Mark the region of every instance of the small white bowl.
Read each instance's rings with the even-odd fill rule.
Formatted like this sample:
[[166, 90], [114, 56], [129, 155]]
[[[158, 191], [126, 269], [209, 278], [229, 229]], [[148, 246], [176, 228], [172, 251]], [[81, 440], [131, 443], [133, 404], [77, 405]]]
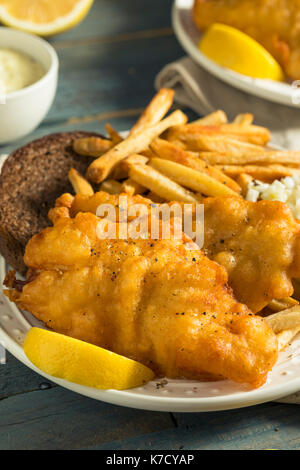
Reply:
[[19, 51], [25, 53], [44, 66], [46, 73], [42, 78], [35, 83], [25, 88], [0, 97], [0, 144], [8, 143], [25, 136], [34, 130], [41, 122], [48, 112], [53, 102], [56, 92], [57, 86], [59, 61], [55, 50], [49, 43], [39, 37], [16, 30], [4, 27], [0, 27], [0, 48], [11, 48]]

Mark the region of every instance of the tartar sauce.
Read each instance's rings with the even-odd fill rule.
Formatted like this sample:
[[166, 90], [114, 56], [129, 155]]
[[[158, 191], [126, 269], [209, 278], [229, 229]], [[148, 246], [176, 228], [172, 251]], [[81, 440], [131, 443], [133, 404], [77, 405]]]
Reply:
[[5, 48], [0, 48], [0, 94], [7, 94], [24, 88], [33, 84], [43, 77], [46, 72], [43, 66], [28, 55], [22, 52], [16, 50]]

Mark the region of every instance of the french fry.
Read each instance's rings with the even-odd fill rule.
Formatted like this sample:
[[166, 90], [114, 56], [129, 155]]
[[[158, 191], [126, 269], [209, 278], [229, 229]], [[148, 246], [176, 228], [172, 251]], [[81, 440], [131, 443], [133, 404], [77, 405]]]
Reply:
[[226, 124], [228, 121], [227, 116], [225, 112], [221, 110], [218, 110], [202, 118], [196, 120], [191, 123], [192, 125], [197, 124], [206, 126], [209, 125], [217, 125]]
[[[278, 350], [281, 351], [285, 349], [290, 343], [293, 339], [300, 331], [300, 306], [297, 305], [289, 309], [282, 310], [277, 313], [270, 315], [265, 318], [266, 323], [272, 328], [274, 332], [277, 336], [278, 344]], [[279, 302], [284, 303], [291, 303], [295, 300], [292, 298], [286, 298]], [[271, 306], [269, 303], [269, 307]]]
[[272, 163], [276, 164], [279, 163], [292, 166], [299, 167], [300, 161], [300, 152], [298, 151], [278, 151], [270, 150], [265, 153], [264, 153], [260, 156], [259, 156], [257, 160], [254, 158], [252, 158], [252, 161], [258, 163], [267, 163], [272, 164]]
[[155, 158], [150, 161], [151, 166], [179, 184], [207, 196], [233, 196], [240, 197], [237, 193], [217, 180], [206, 174], [169, 160]]
[[190, 145], [201, 145], [201, 140], [197, 140], [197, 136], [215, 136], [223, 139], [223, 136], [253, 144], [264, 146], [270, 141], [271, 135], [267, 128], [251, 125], [241, 125], [233, 123], [231, 124], [227, 124], [208, 126], [194, 124], [190, 124], [174, 128], [169, 131], [167, 135], [167, 139], [170, 140], [178, 139], [183, 141]]
[[299, 302], [295, 299], [291, 297], [288, 297], [283, 299], [277, 300], [275, 299], [270, 302], [269, 301], [268, 308], [274, 311], [275, 312], [279, 312], [286, 309], [290, 308], [294, 306], [299, 305]]
[[130, 178], [137, 182], [164, 199], [171, 201], [186, 202], [194, 203], [198, 202], [195, 195], [167, 177], [163, 175], [157, 171], [153, 168], [147, 165], [134, 164], [130, 166], [129, 173]]
[[249, 185], [253, 180], [252, 176], [246, 173], [241, 173], [236, 180], [240, 187], [241, 187], [242, 195], [245, 197], [247, 194]]
[[233, 122], [233, 123], [238, 124], [243, 126], [244, 125], [251, 125], [253, 122], [254, 118], [253, 114], [247, 113], [245, 114], [241, 114], [237, 115]]
[[100, 156], [104, 153], [110, 150], [113, 146], [113, 142], [110, 140], [98, 137], [87, 137], [85, 138], [77, 139], [73, 144], [74, 151], [80, 155], [85, 156], [95, 157], [96, 158]]
[[[211, 165], [243, 165], [248, 163], [244, 161], [244, 156], [235, 156], [231, 154], [223, 154], [215, 151], [209, 152], [210, 151], [202, 152], [203, 151], [199, 152], [199, 158], [203, 159], [206, 162]], [[245, 158], [249, 160], [250, 156], [246, 156]]]
[[121, 183], [115, 180], [111, 179], [106, 179], [100, 186], [99, 191], [104, 191], [110, 194], [120, 194], [121, 192], [122, 187]]
[[55, 202], [55, 207], [65, 207], [69, 209], [71, 208], [74, 202], [75, 198], [75, 196], [74, 196], [69, 193], [63, 193]]
[[50, 209], [48, 213], [48, 218], [54, 225], [57, 220], [58, 220], [62, 218], [70, 218], [70, 210], [74, 202], [75, 198], [75, 196], [74, 196], [69, 193], [64, 193], [57, 199], [55, 203], [55, 207]]
[[266, 166], [254, 165], [243, 165], [245, 166], [237, 165], [216, 165], [216, 167], [225, 173], [225, 174], [234, 179], [238, 177], [242, 173], [247, 173], [255, 179], [260, 180], [264, 182], [271, 182], [278, 179], [296, 174], [300, 175], [300, 169], [291, 168], [280, 165], [270, 165]]
[[[186, 134], [182, 139], [185, 144], [189, 150], [203, 152], [201, 151], [210, 152], [215, 152], [216, 154], [233, 155], [235, 156], [248, 155], [249, 147], [250, 144], [240, 141], [231, 137], [217, 135], [213, 136], [209, 135], [203, 135], [197, 134]], [[258, 146], [258, 152], [262, 152], [263, 148]]]
[[283, 164], [290, 167], [299, 167], [300, 161], [300, 152], [296, 151], [282, 151], [262, 150], [262, 146], [253, 151], [253, 147], [249, 148], [249, 154], [247, 154], [247, 147], [243, 148], [240, 146], [236, 146], [235, 150], [231, 153], [222, 154], [222, 153], [214, 151], [210, 152], [208, 151], [199, 153], [199, 157], [203, 159], [208, 163], [212, 165], [235, 165], [258, 164]]
[[198, 158], [191, 153], [179, 148], [171, 142], [161, 139], [157, 138], [152, 143], [150, 147], [154, 152], [158, 156], [164, 159], [173, 161], [180, 164], [191, 168], [197, 171], [202, 172], [221, 182], [234, 191], [239, 193], [241, 190], [239, 184], [227, 176], [222, 172], [209, 165], [204, 161]]
[[[177, 147], [183, 149], [183, 150], [187, 150], [187, 146], [183, 141], [177, 140], [171, 140], [173, 141], [168, 141], [170, 142]], [[197, 153], [198, 152], [195, 152], [195, 156]]]
[[138, 154], [134, 154], [129, 157], [126, 158], [122, 163], [122, 165], [123, 169], [127, 171], [127, 174], [131, 165], [133, 164], [137, 164], [146, 165], [149, 160], [148, 158], [143, 155]]
[[121, 192], [123, 192], [130, 196], [132, 196], [138, 194], [142, 194], [146, 192], [147, 190], [145, 187], [133, 180], [129, 178], [122, 183]]
[[300, 327], [300, 306], [297, 305], [293, 307], [265, 317], [265, 320], [275, 333], [276, 334], [280, 333], [285, 330], [290, 330], [295, 328]]
[[107, 134], [110, 136], [111, 140], [113, 143], [113, 145], [117, 145], [119, 143], [123, 141], [123, 139], [117, 131], [108, 123], [105, 126]]
[[163, 88], [156, 94], [147, 107], [137, 122], [131, 130], [130, 135], [132, 136], [138, 134], [142, 130], [148, 127], [157, 123], [162, 119], [172, 106], [174, 97], [174, 91], [171, 89]]
[[269, 152], [265, 147], [244, 141], [238, 139], [238, 136], [218, 135], [212, 135], [196, 133], [187, 133], [181, 138], [190, 150], [197, 151], [215, 152], [219, 154], [230, 155], [241, 158], [245, 157], [249, 158], [251, 156], [264, 155]]
[[[225, 136], [214, 136], [194, 135], [196, 136], [187, 135], [186, 142], [193, 150], [205, 151], [205, 158], [208, 163], [213, 164], [237, 164], [260, 163], [278, 164], [280, 163], [298, 165], [300, 164], [300, 151], [278, 151], [264, 148], [264, 147], [241, 141]], [[203, 152], [200, 156], [204, 159]]]
[[[108, 123], [107, 123], [105, 127], [107, 133], [110, 137], [113, 143], [113, 145], [116, 145], [124, 140], [118, 132]], [[128, 175], [127, 172], [124, 171], [120, 165], [113, 170], [113, 171], [111, 175], [113, 179], [117, 180], [121, 180], [125, 179]]]
[[297, 300], [292, 297], [286, 297], [286, 298], [279, 300], [282, 302], [286, 305], [286, 308], [289, 308], [294, 306], [299, 305], [299, 301]]
[[69, 180], [71, 183], [76, 194], [87, 195], [93, 195], [94, 191], [92, 187], [88, 181], [76, 170], [72, 167], [69, 171], [68, 176]]
[[294, 338], [300, 331], [300, 324], [299, 326], [291, 329], [284, 330], [278, 334], [277, 335], [278, 345], [278, 349], [279, 351], [283, 351], [286, 347], [290, 345], [291, 342]]
[[[271, 134], [269, 130], [261, 126], [256, 126], [252, 124], [246, 124], [245, 121], [242, 125], [234, 123], [222, 125], [216, 130], [221, 133], [219, 134], [232, 136], [234, 138], [238, 138], [247, 142], [254, 144], [263, 146], [267, 145], [271, 138]], [[214, 126], [211, 128], [205, 128], [214, 135]]]
[[177, 110], [162, 121], [152, 126], [148, 127], [139, 133], [130, 136], [122, 142], [117, 145], [101, 157], [92, 162], [87, 171], [87, 178], [95, 182], [99, 183], [108, 177], [117, 164], [133, 153], [138, 153], [148, 148], [153, 139], [157, 137], [169, 128], [175, 125], [180, 125], [186, 123], [187, 118], [181, 111]]

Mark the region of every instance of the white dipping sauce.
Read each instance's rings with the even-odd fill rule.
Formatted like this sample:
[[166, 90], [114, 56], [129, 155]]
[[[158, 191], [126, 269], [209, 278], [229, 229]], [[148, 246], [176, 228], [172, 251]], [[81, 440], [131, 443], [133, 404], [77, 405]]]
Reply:
[[22, 52], [12, 49], [0, 48], [0, 93], [4, 94], [8, 94], [27, 87], [35, 83], [45, 75], [46, 71], [43, 66], [28, 55]]

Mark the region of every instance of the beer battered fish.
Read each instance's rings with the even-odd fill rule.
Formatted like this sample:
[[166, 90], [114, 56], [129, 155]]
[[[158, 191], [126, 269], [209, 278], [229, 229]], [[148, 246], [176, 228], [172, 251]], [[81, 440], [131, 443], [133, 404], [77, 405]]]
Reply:
[[196, 24], [202, 31], [213, 23], [218, 22], [227, 24], [243, 31], [258, 41], [273, 55], [283, 68], [287, 76], [293, 79], [300, 79], [300, 0], [195, 0], [194, 13], [194, 17]]
[[205, 238], [204, 249], [207, 256], [225, 267], [229, 277], [229, 283], [239, 301], [243, 302], [256, 313], [261, 310], [273, 299], [281, 299], [292, 295], [294, 291], [291, 279], [300, 277], [300, 223], [294, 219], [291, 209], [284, 203], [273, 201], [248, 202], [240, 198], [230, 198], [209, 198], [204, 201], [205, 213]]
[[181, 240], [147, 240], [137, 239], [118, 240], [98, 239], [97, 228], [100, 219], [91, 213], [78, 213], [73, 219], [62, 213], [56, 219], [53, 227], [47, 228], [30, 240], [26, 248], [25, 262], [29, 269], [27, 282], [22, 285], [10, 274], [5, 283], [11, 288], [5, 294], [21, 308], [27, 310], [53, 330], [100, 346], [141, 362], [153, 369], [158, 376], [181, 377], [192, 379], [215, 378], [226, 378], [255, 387], [262, 385], [277, 359], [277, 338], [263, 319], [252, 314], [248, 307], [236, 301], [227, 283], [227, 274], [223, 267], [210, 260], [199, 250], [187, 250], [185, 237]]
[[[225, 267], [229, 277], [229, 284], [238, 300], [244, 303], [255, 313], [263, 309], [271, 300], [284, 298], [293, 294], [292, 278], [300, 278], [300, 223], [295, 220], [289, 207], [284, 203], [273, 201], [248, 202], [241, 198], [231, 197], [204, 198], [204, 251], [207, 256]], [[50, 216], [54, 218], [59, 215], [61, 211], [66, 211], [73, 217], [80, 212], [89, 212], [96, 213], [98, 205], [108, 203], [118, 207], [119, 201], [119, 196], [112, 196], [102, 191], [92, 196], [77, 195], [74, 199], [71, 195], [63, 195], [57, 202], [57, 207], [50, 212]], [[153, 202], [140, 196], [127, 197], [129, 205], [142, 203], [149, 207]]]

